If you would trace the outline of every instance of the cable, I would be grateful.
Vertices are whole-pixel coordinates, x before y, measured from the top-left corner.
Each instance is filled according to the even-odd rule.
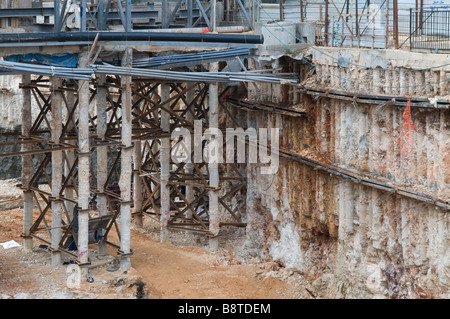
[[[254,12],[247,4],[245,0],[241,0],[245,3],[244,4],[252,13],[252,14],[270,34],[276,38],[278,42],[279,42],[295,55],[308,64],[316,68],[329,75],[349,82],[370,87],[387,88],[398,89],[402,88],[425,87],[425,86],[438,84],[450,81],[450,78],[436,82],[431,83],[414,85],[402,86],[389,86],[377,85],[359,82],[348,78],[339,76],[327,71],[311,62],[307,60],[302,56],[299,55],[294,51],[287,45],[282,41],[271,31],[267,27],[260,19],[260,18],[256,16]]]

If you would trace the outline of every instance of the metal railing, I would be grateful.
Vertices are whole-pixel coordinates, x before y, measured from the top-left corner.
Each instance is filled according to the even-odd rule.
[[[410,47],[413,49],[420,49],[443,50],[450,50],[450,10],[435,9],[427,10],[420,10],[410,9]]]

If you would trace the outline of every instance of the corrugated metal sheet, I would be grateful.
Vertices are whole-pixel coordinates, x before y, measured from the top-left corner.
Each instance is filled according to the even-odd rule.
[[[279,4],[261,4],[260,7],[260,19],[262,22],[279,21],[280,19],[280,8]]]
[[[283,9],[283,17],[284,21],[295,22],[299,22],[301,21],[300,14],[300,1],[298,0],[287,0],[284,2]]]

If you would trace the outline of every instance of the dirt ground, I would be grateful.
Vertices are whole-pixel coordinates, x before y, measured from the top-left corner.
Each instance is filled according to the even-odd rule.
[[[136,282],[144,282],[144,298],[155,299],[216,299],[227,298],[250,299],[275,299],[312,298],[312,294],[306,289],[308,285],[299,273],[284,268],[273,262],[262,263],[253,261],[245,262],[239,261],[228,251],[224,249],[214,252],[208,249],[206,238],[192,240],[192,234],[184,232],[173,233],[170,243],[160,243],[157,223],[146,219],[143,230],[132,226],[132,246],[133,254],[131,258],[132,268],[125,272],[121,270],[109,271],[113,263],[107,263],[89,270],[89,275],[95,280],[89,283],[83,276],[80,288],[69,288],[67,284],[69,275],[66,271],[70,265],[51,266],[51,254],[41,241],[34,240],[34,251],[27,251],[20,247],[5,249],[0,246],[0,298],[7,299],[123,299],[136,298],[137,291]],[[22,208],[17,208],[0,211],[0,243],[13,240],[22,245]],[[114,247],[107,248],[110,256],[96,258],[96,244],[90,246],[90,253],[97,261],[118,259],[117,251]],[[70,256],[62,254],[63,261],[70,262]]]

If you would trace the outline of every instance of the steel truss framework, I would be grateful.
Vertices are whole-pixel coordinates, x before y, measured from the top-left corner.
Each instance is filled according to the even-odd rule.
[[[53,17],[53,32],[65,31],[66,27],[72,29],[76,28],[81,31],[96,30],[106,30],[116,22],[120,23],[127,32],[138,29],[159,28],[167,29],[171,27],[189,28],[206,27],[213,32],[217,21],[223,21],[227,25],[238,20],[248,29],[252,29],[254,23],[251,18],[250,9],[246,8],[242,0],[224,0],[223,14],[220,18],[215,8],[216,1],[180,0],[142,1],[133,4],[129,1],[115,0],[98,0],[92,1],[80,0],[76,1],[62,0],[53,0],[53,7],[7,8],[0,8],[0,18],[17,18],[42,16]],[[73,26],[66,21],[75,20],[80,22]],[[253,1],[247,1],[254,7]],[[159,2],[157,10],[155,2]],[[83,12],[87,14],[79,14]]]
[[[43,76],[24,75],[22,84],[24,103],[22,114],[23,126],[17,142],[13,143],[22,145],[22,151],[1,156],[22,156],[22,188],[24,192],[24,242],[29,248],[32,237],[49,245],[55,265],[61,261],[60,252],[76,258],[81,266],[89,266],[88,250],[81,251],[82,242],[100,222],[104,228],[100,238],[95,238],[100,248],[109,245],[117,249],[122,258],[128,258],[132,252],[123,242],[124,231],[130,231],[125,219],[118,222],[119,216],[124,215],[124,209],[134,206],[133,214],[137,222],[141,224],[143,215],[161,221],[161,230],[180,229],[201,233],[211,237],[218,237],[221,233],[211,226],[212,222],[220,227],[231,226],[244,227],[246,180],[238,164],[219,164],[219,184],[213,187],[207,162],[176,163],[165,155],[162,146],[176,128],[184,128],[193,133],[195,121],[201,120],[202,133],[210,126],[211,84],[195,82],[185,83],[154,82],[129,76],[101,75],[90,81],[79,81]],[[218,194],[221,216],[210,217],[211,194]],[[80,202],[87,196],[82,184],[86,181],[88,177],[89,208]],[[126,141],[125,125],[131,125],[131,144]],[[40,110],[37,115],[31,116],[31,99]],[[164,163],[168,161],[169,177],[163,182]],[[133,170],[126,171],[129,164],[131,150],[134,154]],[[88,153],[81,147],[88,131]],[[116,231],[119,243],[110,241],[111,231]],[[89,218],[88,229],[84,228],[80,215]],[[68,247],[72,238],[76,244],[78,253]],[[160,208],[167,200],[169,204],[169,213]],[[169,130],[164,129],[163,119],[169,119]],[[33,203],[37,207],[38,215],[32,218]],[[181,141],[180,137],[171,142],[171,147]],[[126,113],[128,108],[131,112],[131,122]],[[88,122],[88,129],[82,127],[84,122]],[[87,158],[89,162],[87,166],[82,163]],[[219,97],[229,89],[225,87]],[[7,142],[0,145],[4,146],[12,142]]]

